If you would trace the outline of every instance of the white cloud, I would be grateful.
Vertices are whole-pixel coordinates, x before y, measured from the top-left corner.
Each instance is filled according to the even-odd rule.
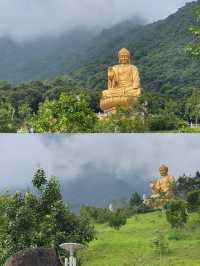
[[[41,36],[58,34],[77,26],[99,26],[103,27],[115,24],[134,15],[138,15],[144,17],[149,21],[160,19],[176,11],[179,7],[183,6],[186,0],[136,0],[55,0],[0,0],[0,36],[4,36],[7,35],[19,41],[36,38]]]
[[[168,165],[170,169],[170,173],[177,177],[184,173],[191,174],[200,169],[200,137],[197,135],[160,135],[154,134],[102,135],[78,135],[68,136],[56,135],[52,136],[26,135],[7,135],[0,135],[0,148],[1,152],[0,163],[0,188],[16,186],[18,187],[31,184],[31,179],[34,171],[39,165],[43,167],[47,170],[48,175],[55,175],[66,180],[71,180],[75,178],[87,176],[87,173],[99,176],[103,173],[123,179],[128,178],[130,183],[134,184],[134,176],[138,175],[139,178],[152,179],[158,176],[158,169],[160,165],[164,163]]]

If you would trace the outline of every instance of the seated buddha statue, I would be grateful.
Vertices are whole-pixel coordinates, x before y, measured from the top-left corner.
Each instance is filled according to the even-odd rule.
[[[130,64],[130,60],[131,56],[129,51],[124,48],[119,51],[118,55],[119,59],[119,64],[108,68],[108,89],[103,91],[102,96],[100,103],[100,106],[104,113],[115,112],[118,107],[127,107],[141,96],[141,86],[140,81],[139,72],[136,66]]]
[[[160,170],[159,168],[161,178],[160,179],[156,181],[151,183],[152,194],[151,198],[153,202],[154,207],[156,208],[160,208],[169,200],[173,198],[172,184],[175,182],[175,178],[173,176],[169,176],[168,173],[168,167],[164,165],[161,165]]]

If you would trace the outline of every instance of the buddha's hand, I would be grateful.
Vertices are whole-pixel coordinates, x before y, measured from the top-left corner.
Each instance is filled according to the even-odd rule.
[[[109,67],[108,72],[108,78],[111,80],[113,80],[115,72],[114,74],[114,72],[113,67]]]

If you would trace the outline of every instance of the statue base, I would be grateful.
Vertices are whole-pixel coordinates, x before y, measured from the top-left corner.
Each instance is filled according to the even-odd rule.
[[[145,204],[149,207],[150,207],[154,209],[162,209],[164,207],[166,203],[170,202],[173,198],[149,198],[145,200]]]
[[[114,97],[110,97],[101,99],[100,104],[101,109],[105,112],[103,113],[115,113],[119,107],[124,107],[126,108],[130,106],[136,101],[137,101],[138,97],[122,96],[112,96]]]

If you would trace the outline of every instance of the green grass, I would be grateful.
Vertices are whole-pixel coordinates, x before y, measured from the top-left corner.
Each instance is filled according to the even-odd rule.
[[[200,266],[200,217],[195,214],[191,215],[187,225],[184,229],[181,229],[179,241],[174,239],[175,232],[170,227],[166,221],[165,214],[161,214],[160,212],[150,213],[152,214],[139,215],[135,218],[129,219],[127,224],[118,231],[112,229],[106,225],[96,225],[97,235],[97,239],[90,243],[89,247],[81,252],[80,254],[82,261],[82,266],[159,266]],[[164,231],[169,242],[169,253],[163,256],[161,263],[159,255],[156,253],[153,247],[153,241],[157,235],[157,231]]]

